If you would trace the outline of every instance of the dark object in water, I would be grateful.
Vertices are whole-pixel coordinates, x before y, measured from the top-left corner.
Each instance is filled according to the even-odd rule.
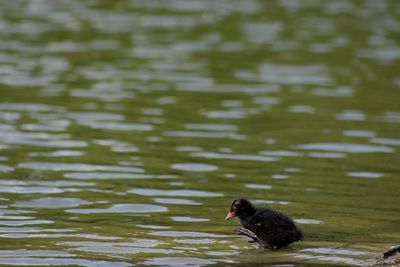
[[[400,246],[397,246],[393,248],[384,253],[383,254],[383,258],[386,259],[390,257],[395,256],[396,253],[400,253]]]
[[[237,216],[239,219],[243,227],[234,228],[239,234],[244,235],[253,239],[251,242],[258,242],[261,247],[268,249],[275,249],[283,247],[300,240],[303,238],[302,232],[295,224],[293,220],[284,214],[269,208],[262,208],[253,206],[247,199],[237,199],[232,202],[230,210],[226,216],[226,220]]]
[[[400,266],[400,246],[397,246],[383,253],[378,256],[373,260],[369,261],[369,266]]]

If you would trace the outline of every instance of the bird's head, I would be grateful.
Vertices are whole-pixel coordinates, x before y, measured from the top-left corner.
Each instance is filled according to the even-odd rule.
[[[227,215],[225,219],[225,220],[229,220],[231,218],[238,216],[239,218],[245,215],[249,215],[254,213],[255,212],[255,208],[248,200],[244,199],[236,199],[232,202],[230,210]]]

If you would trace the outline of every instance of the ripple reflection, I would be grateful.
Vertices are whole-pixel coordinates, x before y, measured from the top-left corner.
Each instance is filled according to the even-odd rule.
[[[18,207],[39,208],[52,208],[52,209],[76,207],[81,205],[90,204],[90,202],[77,198],[63,198],[48,197],[44,198],[34,199],[30,201],[19,201],[15,202],[12,206]]]
[[[220,193],[218,193],[211,192],[196,190],[170,190],[150,189],[132,189],[127,191],[130,193],[146,196],[177,196],[198,197],[219,197],[224,195]]]
[[[392,153],[395,151],[393,148],[382,146],[377,146],[364,144],[350,143],[310,143],[312,144],[307,144],[297,145],[293,147],[297,149],[312,150],[334,151],[336,152],[359,153],[372,153],[379,152],[388,153]]]
[[[201,172],[205,172],[214,171],[218,169],[218,167],[214,165],[210,164],[198,163],[175,163],[177,164],[172,164],[171,168],[184,171]]]
[[[146,213],[161,212],[165,212],[169,210],[165,207],[156,205],[146,204],[115,204],[108,208],[102,208],[104,209],[98,208],[76,209],[70,209],[66,210],[66,212],[83,214],[102,213]]]
[[[192,257],[158,257],[156,258],[151,258],[142,263],[143,265],[158,266],[203,266],[208,265],[215,264],[218,262],[210,260]]]
[[[193,201],[193,200],[186,199],[168,198],[154,198],[154,200],[156,203],[167,204],[187,205],[202,205],[201,203]]]

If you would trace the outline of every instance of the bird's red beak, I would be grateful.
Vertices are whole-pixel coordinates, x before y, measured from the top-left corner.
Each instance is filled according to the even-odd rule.
[[[231,218],[236,217],[236,213],[233,211],[229,211],[225,219],[225,220],[229,220]]]

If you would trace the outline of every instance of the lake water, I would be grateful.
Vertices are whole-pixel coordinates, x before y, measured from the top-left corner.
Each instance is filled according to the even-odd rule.
[[[351,1],[287,0],[272,1],[250,0],[147,0],[113,1],[44,0],[30,1],[19,0],[2,2],[0,27],[0,265],[159,266],[270,266],[362,265],[382,251],[399,243],[400,141],[400,5],[398,1],[380,0]],[[278,209],[293,217],[305,233],[305,240],[278,251],[262,251],[232,231],[239,223],[224,220],[232,199],[243,196],[260,205]]]

